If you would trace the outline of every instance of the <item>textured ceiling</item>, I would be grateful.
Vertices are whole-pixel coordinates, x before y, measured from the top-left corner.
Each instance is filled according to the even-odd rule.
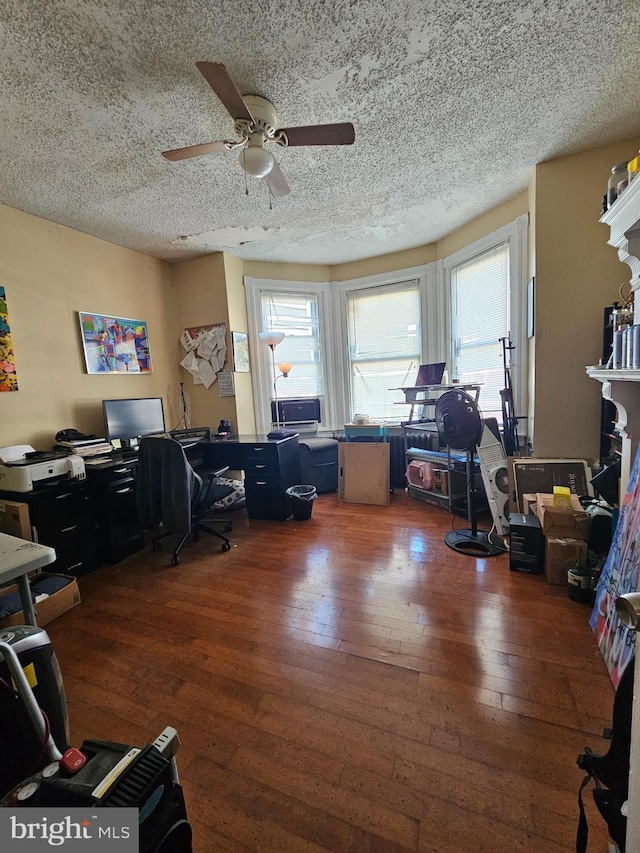
[[[640,4],[635,0],[233,0],[1,0],[0,11],[0,202],[159,258],[177,260],[223,249],[245,259],[333,264],[431,243],[525,188],[535,163],[640,134]],[[232,120],[196,68],[196,60],[224,62],[241,92],[264,95],[277,107],[280,126],[352,121],[357,135],[354,146],[272,148],[292,191],[272,204],[264,181],[249,178],[249,196],[236,153],[226,152],[171,164],[161,156],[162,150],[234,137]]]

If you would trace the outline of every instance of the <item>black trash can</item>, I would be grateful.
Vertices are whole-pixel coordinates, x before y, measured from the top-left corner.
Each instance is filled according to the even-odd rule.
[[[307,520],[311,518],[312,512],[313,502],[317,497],[317,491],[315,486],[309,485],[296,485],[288,488],[286,491],[290,504],[293,516],[295,520]]]

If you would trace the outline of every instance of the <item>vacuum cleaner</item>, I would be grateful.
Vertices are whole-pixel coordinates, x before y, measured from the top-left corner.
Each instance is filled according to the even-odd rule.
[[[41,628],[20,625],[0,633],[0,751],[10,759],[0,767],[0,807],[15,809],[23,807],[111,807],[134,808],[138,810],[139,853],[192,853],[192,833],[178,776],[175,755],[180,745],[176,729],[167,726],[152,744],[141,747],[103,741],[85,740],[80,749],[69,747],[67,708],[60,670],[48,636]]]

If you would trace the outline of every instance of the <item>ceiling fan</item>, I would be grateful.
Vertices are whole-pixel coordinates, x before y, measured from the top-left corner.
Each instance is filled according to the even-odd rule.
[[[265,179],[273,196],[281,196],[290,193],[289,186],[272,153],[265,148],[265,142],[274,142],[283,147],[321,145],[352,145],[355,139],[354,126],[349,122],[319,125],[278,128],[276,109],[267,99],[256,95],[241,95],[223,64],[205,61],[200,61],[195,64],[233,119],[235,131],[241,139],[234,141],[218,141],[194,145],[162,152],[166,159],[175,161],[208,154],[229,151],[240,151],[240,164],[248,175]]]

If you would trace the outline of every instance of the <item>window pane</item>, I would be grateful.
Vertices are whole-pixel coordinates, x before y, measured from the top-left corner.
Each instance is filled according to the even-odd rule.
[[[351,417],[355,413],[367,414],[373,419],[399,420],[408,416],[409,408],[396,403],[404,403],[404,393],[394,389],[413,383],[420,361],[420,306],[417,280],[401,284],[354,291],[347,296],[351,385]]]
[[[508,336],[509,296],[509,244],[503,244],[451,269],[452,334],[454,375],[462,383],[481,383],[479,405],[484,416],[494,416],[502,423],[500,391],[504,388],[502,345],[498,338]]]
[[[315,294],[264,292],[262,296],[262,328],[270,331],[283,332],[286,338],[275,347],[276,375],[280,375],[276,365],[281,362],[291,362],[292,368],[288,376],[278,381],[278,398],[316,397],[323,395],[323,379],[318,326],[318,309],[317,298]],[[269,365],[271,380],[271,394],[272,400],[274,395],[273,382],[273,361],[269,356]]]

